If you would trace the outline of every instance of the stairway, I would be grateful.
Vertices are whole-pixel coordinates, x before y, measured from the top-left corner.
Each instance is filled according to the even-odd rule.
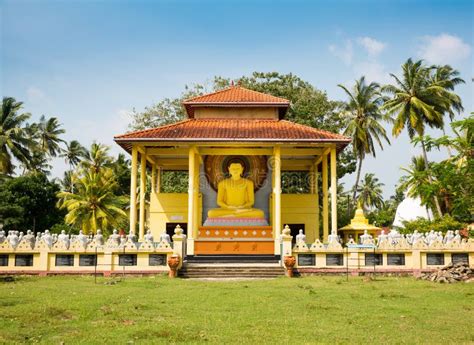
[[[279,257],[272,255],[203,255],[199,256],[188,257],[183,266],[179,271],[178,276],[185,278],[210,278],[214,279],[219,278],[274,278],[284,275],[284,270],[278,263]]]
[[[244,263],[267,264],[272,264],[270,263],[278,264],[281,256],[271,255],[246,255],[224,254],[218,255],[205,255],[187,256],[185,261],[189,264],[199,264],[204,263],[215,264]]]

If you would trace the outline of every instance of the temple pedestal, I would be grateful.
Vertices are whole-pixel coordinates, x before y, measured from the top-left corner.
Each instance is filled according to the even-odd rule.
[[[248,255],[274,254],[274,240],[271,226],[201,226],[198,231],[198,237],[194,243],[194,251],[195,255],[216,254],[246,254]]]

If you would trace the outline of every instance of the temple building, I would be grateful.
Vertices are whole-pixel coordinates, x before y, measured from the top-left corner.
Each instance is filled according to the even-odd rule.
[[[355,242],[359,241],[361,235],[362,235],[366,232],[375,238],[378,232],[382,229],[374,225],[369,224],[369,220],[365,217],[363,209],[360,203],[359,203],[353,218],[349,224],[339,229],[343,243],[347,243],[351,237]]]
[[[302,228],[309,242],[317,239],[326,242],[330,233],[337,234],[337,176],[336,171],[337,155],[351,140],[341,135],[284,120],[290,104],[288,100],[237,86],[232,86],[226,89],[183,101],[188,119],[172,124],[115,136],[115,141],[132,156],[132,169],[130,204],[130,230],[137,233],[142,240],[148,228],[157,239],[164,232],[171,233],[178,224],[184,229],[187,236],[187,256],[226,254],[250,254],[281,255],[279,237],[284,226],[289,225],[294,236]],[[170,171],[182,171],[188,173],[188,193],[165,193],[161,187],[162,176]],[[282,172],[306,172],[308,187],[297,194],[282,193]],[[151,194],[146,201],[147,174],[151,179]]]

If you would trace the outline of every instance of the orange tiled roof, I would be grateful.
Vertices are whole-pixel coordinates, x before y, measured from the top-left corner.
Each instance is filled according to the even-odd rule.
[[[289,105],[289,101],[286,99],[244,88],[240,86],[231,86],[231,87],[211,93],[185,100],[182,104],[225,104],[229,103],[236,104],[234,103],[257,104],[268,104]]]
[[[286,108],[289,106],[290,102],[286,99],[263,93],[247,89],[240,86],[231,86],[231,87],[212,93],[188,99],[183,102],[189,117],[193,117],[193,107],[198,106],[272,106]]]
[[[127,143],[139,141],[153,141],[160,142],[173,141],[200,142],[204,141],[221,142],[235,141],[240,142],[277,142],[281,141],[288,142],[333,142],[338,144],[343,147],[349,143],[350,139],[341,135],[284,120],[266,119],[255,119],[251,121],[247,119],[188,119],[180,122],[151,129],[133,132],[121,135],[115,137],[114,140],[126,149]]]

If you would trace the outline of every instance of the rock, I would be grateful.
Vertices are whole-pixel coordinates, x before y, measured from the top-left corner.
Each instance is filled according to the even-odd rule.
[[[419,279],[428,280],[432,282],[445,283],[453,283],[463,281],[471,283],[474,279],[474,270],[470,269],[467,263],[459,263],[453,264],[451,263],[446,266],[441,268],[434,272],[422,274]]]

